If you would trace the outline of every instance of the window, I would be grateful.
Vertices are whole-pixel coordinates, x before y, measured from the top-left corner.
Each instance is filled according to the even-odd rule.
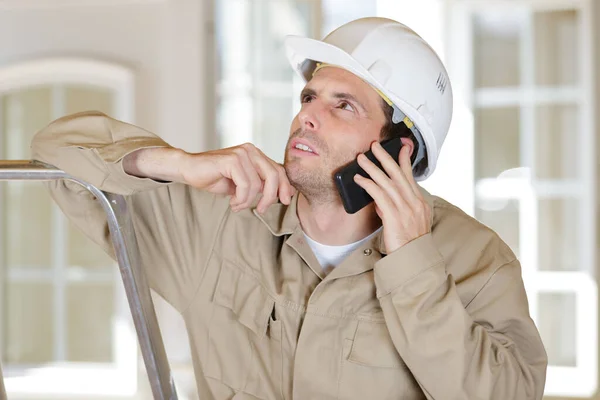
[[[304,83],[288,63],[283,45],[285,35],[298,35],[316,38],[321,38],[336,26],[365,15],[375,15],[375,1],[347,2],[340,0],[268,0],[262,1],[240,0],[224,0],[216,2],[217,80],[217,130],[221,147],[228,147],[251,141],[275,161],[282,162],[292,119],[300,109],[299,95]]]
[[[8,395],[56,395],[60,397],[103,395],[133,395],[137,389],[137,344],[118,270],[115,263],[71,224],[52,201],[44,186],[38,182],[11,181],[2,183],[0,190],[0,255],[1,286],[5,295],[0,305],[2,354]],[[127,70],[111,65],[80,60],[43,60],[0,69],[0,149],[3,159],[30,159],[29,144],[34,134],[51,121],[64,115],[91,109],[98,110],[129,122],[132,118],[132,76]]]
[[[463,84],[457,98],[471,109],[473,157],[473,215],[500,234],[520,259],[532,315],[539,329],[549,357],[546,395],[563,396],[591,396],[597,389],[597,289],[594,272],[596,237],[594,212],[596,154],[593,147],[592,80],[590,2],[556,1],[551,4],[516,1],[492,5],[486,2],[454,2],[452,25],[457,35],[452,43],[456,80]]]
[[[294,71],[289,67],[283,48],[283,40],[286,34],[310,35],[314,28],[310,23],[316,11],[313,1],[269,1],[226,0],[216,2],[216,32],[218,68],[217,73],[217,129],[220,141],[220,147],[228,147],[250,141],[260,148],[270,157],[279,162],[283,162],[283,151],[289,132],[290,123],[296,103],[294,87],[299,81],[294,76]]]

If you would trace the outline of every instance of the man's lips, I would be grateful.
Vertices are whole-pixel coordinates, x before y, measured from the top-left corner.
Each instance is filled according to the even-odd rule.
[[[290,146],[291,150],[302,152],[315,155],[318,155],[318,153],[313,145],[309,142],[305,140],[301,139],[294,139],[291,144]],[[298,144],[306,146],[312,151],[312,153],[299,149],[295,148]]]
[[[295,148],[292,148],[289,150],[291,155],[293,155],[297,157],[316,157],[319,156],[314,153],[299,149]]]

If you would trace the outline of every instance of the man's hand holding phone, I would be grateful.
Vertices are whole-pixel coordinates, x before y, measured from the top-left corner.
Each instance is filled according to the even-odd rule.
[[[384,169],[379,168],[363,154],[359,155],[357,159],[359,165],[371,178],[367,178],[357,174],[354,177],[355,182],[367,192],[374,199],[376,212],[382,221],[384,241],[388,254],[408,243],[430,232],[430,224],[431,210],[414,178],[412,170],[409,145],[402,146],[399,153],[399,163],[386,151],[379,142],[374,142],[371,147],[373,153]]]

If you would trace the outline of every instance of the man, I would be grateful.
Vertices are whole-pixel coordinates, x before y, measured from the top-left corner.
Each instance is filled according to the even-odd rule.
[[[94,112],[62,117],[37,134],[32,144],[34,158],[48,162],[107,191],[128,195],[143,263],[150,285],[183,315],[189,333],[198,388],[201,399],[541,399],[548,359],[530,315],[518,260],[497,235],[443,200],[430,195],[415,183],[432,173],[451,118],[452,92],[444,67],[431,48],[409,28],[388,19],[366,18],[341,26],[321,42],[297,37],[287,38],[288,55],[292,64],[308,81],[301,95],[302,108],[292,123],[283,168],[250,144],[192,155],[171,147],[153,134]],[[103,211],[86,191],[66,181],[50,183],[53,197],[74,223],[112,255]],[[372,179],[355,178],[375,201],[355,214],[346,214],[335,188],[332,172],[356,158]],[[401,134],[403,146],[397,158],[382,151],[379,140]],[[370,148],[382,164],[384,172],[359,154]]]

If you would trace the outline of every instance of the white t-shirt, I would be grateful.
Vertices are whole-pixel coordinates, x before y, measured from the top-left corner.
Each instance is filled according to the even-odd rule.
[[[374,235],[383,228],[379,227],[376,231],[364,238],[356,242],[350,244],[333,246],[329,245],[325,245],[315,241],[304,233],[306,239],[322,268],[326,274],[338,265],[352,252],[374,236]]]

